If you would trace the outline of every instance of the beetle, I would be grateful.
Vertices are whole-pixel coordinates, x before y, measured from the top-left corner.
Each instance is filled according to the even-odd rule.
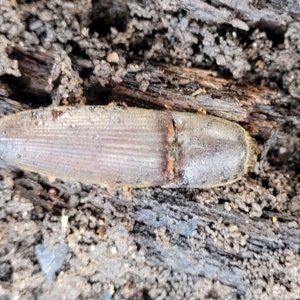
[[[89,184],[122,185],[132,187],[142,187],[159,186],[172,188],[183,187],[207,188],[229,184],[241,178],[256,161],[256,143],[242,127],[236,123],[213,116],[171,111],[161,111],[111,106],[83,106],[81,107],[50,107],[41,109],[26,111],[5,117],[0,120],[0,158],[24,170],[36,172],[44,175],[57,177],[70,181],[78,181]]]

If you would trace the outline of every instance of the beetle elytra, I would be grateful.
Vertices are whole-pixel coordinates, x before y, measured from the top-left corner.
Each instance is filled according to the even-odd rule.
[[[90,184],[123,185],[134,187],[160,186],[173,188],[180,187],[189,187],[208,188],[233,182],[241,178],[256,161],[255,149],[257,144],[240,125],[217,117],[187,113],[149,110],[134,108],[122,108],[114,106],[103,107],[99,106],[85,106],[81,107],[66,107],[48,108],[22,112],[2,118],[0,122],[0,157],[9,163],[22,169],[60,178]]]

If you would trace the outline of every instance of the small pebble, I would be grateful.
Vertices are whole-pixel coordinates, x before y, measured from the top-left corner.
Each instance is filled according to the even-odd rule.
[[[113,51],[114,52],[109,53],[106,58],[107,62],[112,63],[117,63],[115,64],[119,63],[119,56],[117,52]]]

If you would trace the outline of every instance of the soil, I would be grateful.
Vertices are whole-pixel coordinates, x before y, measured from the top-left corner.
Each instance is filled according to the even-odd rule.
[[[300,109],[300,3],[296,0],[272,0],[246,1],[218,0],[205,2],[200,0],[141,0],[137,1],[107,0],[77,0],[68,2],[59,0],[0,0],[0,116],[40,106],[75,104],[104,104],[113,84],[122,83],[134,67],[140,91],[147,91],[151,76],[141,66],[147,63],[165,64],[188,68],[199,68],[215,72],[218,76],[254,87],[266,87],[274,91],[270,104],[264,107],[264,118],[276,124],[276,130],[255,136],[262,152],[257,165],[241,180],[231,185],[204,190],[196,189],[128,188],[87,185],[56,180],[20,170],[1,162],[0,177],[0,299],[239,299],[298,299],[300,292]],[[33,61],[45,67],[30,71],[30,81],[26,76],[20,57],[30,51],[38,54]]]

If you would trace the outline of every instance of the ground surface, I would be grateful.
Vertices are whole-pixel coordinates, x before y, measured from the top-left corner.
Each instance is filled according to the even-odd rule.
[[[22,172],[3,163],[0,172],[0,299],[298,299],[300,291],[300,222],[300,119],[299,115],[300,85],[300,1],[211,1],[207,4],[201,1],[182,0],[154,1],[99,1],[79,0],[71,2],[55,0],[26,1],[0,0],[0,81],[8,84],[20,75],[18,66],[12,54],[12,49],[43,51],[54,48],[60,67],[44,92],[54,104],[83,103],[91,97],[85,92],[90,86],[101,87],[110,82],[121,82],[129,65],[136,58],[148,61],[157,61],[184,66],[211,69],[226,77],[242,80],[254,85],[263,84],[279,92],[272,100],[268,116],[278,124],[279,128],[276,138],[266,157],[243,180],[228,186],[206,190],[190,189],[173,190],[157,188],[135,189],[109,188],[57,181],[53,182],[36,174]],[[1,114],[14,112],[16,105],[6,100],[1,102]],[[22,105],[29,108],[43,105],[34,98],[24,98]],[[267,139],[257,136],[261,148]]]

